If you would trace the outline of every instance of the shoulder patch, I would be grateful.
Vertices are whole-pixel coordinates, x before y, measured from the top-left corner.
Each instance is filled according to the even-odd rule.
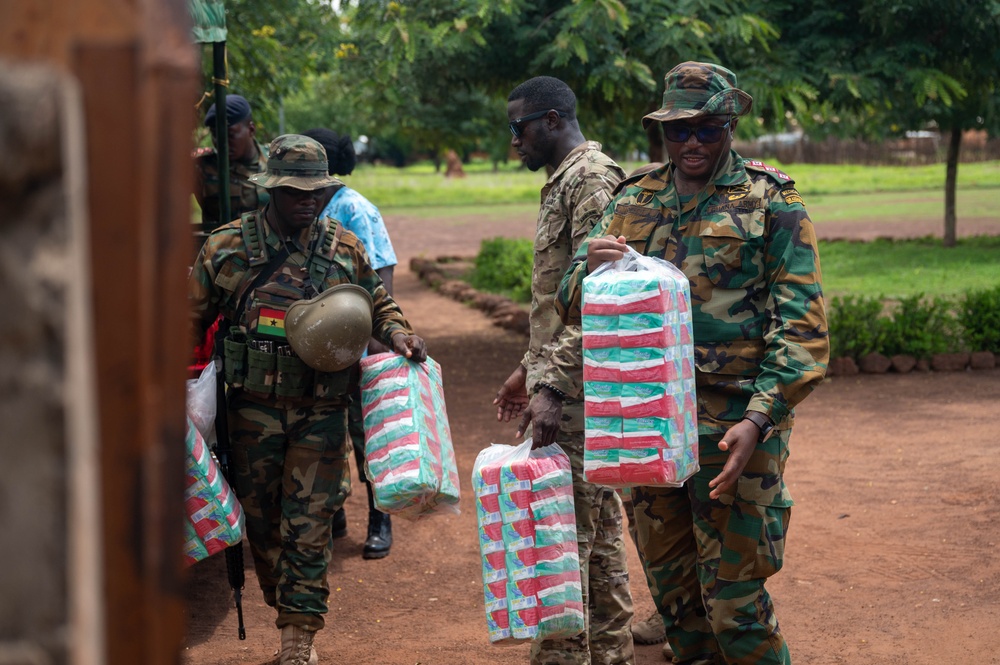
[[[767,173],[779,181],[779,183],[791,182],[792,178],[790,176],[774,167],[765,164],[758,160],[744,159],[744,166],[746,169],[763,172]]]
[[[794,187],[786,187],[781,190],[780,193],[783,199],[786,204],[804,204],[803,200],[800,195]]]

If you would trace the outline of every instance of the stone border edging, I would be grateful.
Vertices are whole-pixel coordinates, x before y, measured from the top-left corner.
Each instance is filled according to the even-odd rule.
[[[889,372],[904,374],[912,372],[983,370],[993,369],[1000,365],[1000,354],[996,355],[988,351],[934,354],[930,359],[919,359],[906,355],[895,355],[891,357],[875,352],[865,355],[856,362],[851,357],[842,357],[831,359],[826,376],[849,376],[861,373],[870,374],[881,374]]]
[[[466,257],[443,256],[433,260],[421,258],[411,258],[410,268],[424,284],[443,295],[478,309],[490,318],[493,324],[530,337],[528,312],[523,306],[502,295],[481,292],[462,280],[450,278],[446,266],[453,263],[473,260]]]

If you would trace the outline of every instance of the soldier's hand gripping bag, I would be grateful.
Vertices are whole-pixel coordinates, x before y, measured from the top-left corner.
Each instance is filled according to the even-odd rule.
[[[531,438],[517,446],[492,444],[480,452],[475,462],[472,480],[476,498],[487,629],[490,641],[495,644],[518,643],[527,640],[572,637],[584,631],[584,614],[571,473],[569,458],[556,443],[533,451]]]
[[[362,359],[361,395],[365,434],[365,472],[372,485],[375,504],[383,512],[416,520],[440,512],[457,514],[460,495],[459,480],[446,408],[440,367],[430,356],[421,364],[394,353],[382,353]]]
[[[679,486],[699,469],[690,289],[687,277],[671,263],[642,255],[630,247],[621,260],[604,263],[583,280],[582,337],[584,368],[585,426],[584,475],[589,482],[618,487],[645,486]]]

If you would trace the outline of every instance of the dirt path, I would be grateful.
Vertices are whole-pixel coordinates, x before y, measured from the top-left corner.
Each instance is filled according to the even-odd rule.
[[[830,379],[800,406],[787,474],[796,503],[784,569],[769,584],[795,662],[808,664],[939,665],[1000,663],[1000,461],[995,440],[1000,424],[1000,370],[961,373],[869,376]],[[530,234],[531,220],[492,221],[488,224],[438,225],[422,220],[416,230],[400,217],[388,220],[401,260],[396,282],[398,300],[443,367],[447,404],[463,486],[462,513],[415,522],[396,521],[393,554],[379,562],[360,559],[366,508],[363,493],[348,499],[349,535],[338,543],[330,569],[331,599],[327,628],[316,637],[321,663],[360,665],[502,665],[527,663],[527,647],[490,647],[486,635],[473,498],[468,483],[476,453],[491,441],[512,443],[513,427],[496,424],[490,404],[494,391],[520,359],[525,339],[492,326],[481,314],[423,288],[405,267],[411,255],[474,254],[481,237]],[[223,557],[216,556],[193,567],[188,588],[190,631],[183,662],[194,665],[266,664],[272,659],[277,642],[273,611],[264,606],[248,562],[244,605],[248,639],[237,641],[235,611],[231,609]],[[652,608],[634,552],[630,548],[636,613],[644,618]],[[662,663],[659,646],[637,647],[637,665]]]

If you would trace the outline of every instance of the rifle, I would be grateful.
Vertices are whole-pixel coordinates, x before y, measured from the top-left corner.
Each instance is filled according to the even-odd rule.
[[[216,453],[223,476],[230,486],[234,488],[235,474],[230,461],[232,446],[229,436],[225,377],[223,365],[223,341],[228,333],[229,325],[225,319],[220,319],[215,339],[216,373],[216,409],[215,428],[217,440]],[[245,585],[243,546],[242,541],[225,549],[225,557],[229,584],[233,591],[238,619],[238,638],[245,641],[246,635],[242,606],[242,591]]]

